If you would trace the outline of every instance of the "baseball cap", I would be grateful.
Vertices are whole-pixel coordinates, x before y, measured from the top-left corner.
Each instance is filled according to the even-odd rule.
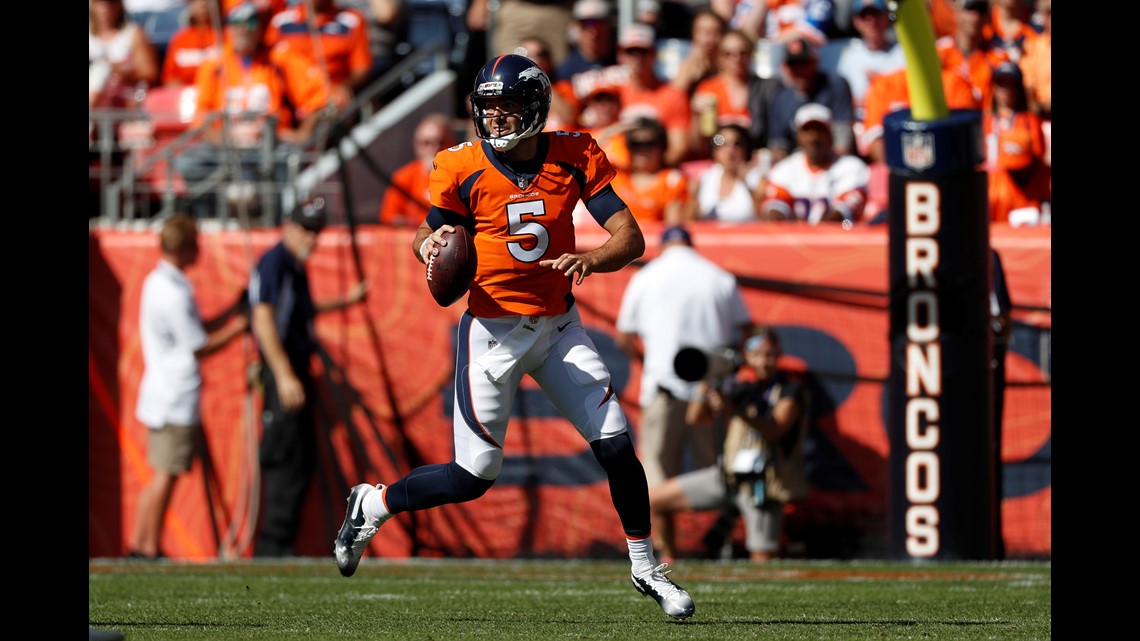
[[[885,0],[854,0],[852,7],[852,11],[854,14],[858,14],[866,9],[874,9],[886,12],[890,12]]]
[[[692,242],[690,234],[682,225],[669,226],[663,233],[662,238],[662,244],[673,242],[682,242],[687,245],[691,246]]]
[[[652,27],[644,24],[634,23],[626,26],[621,32],[618,41],[618,47],[622,49],[637,48],[642,48],[655,50],[656,46],[655,32]]]
[[[247,2],[238,3],[234,8],[230,10],[226,17],[227,23],[241,23],[256,20],[260,17],[261,9],[253,2]]]
[[[808,103],[803,105],[795,112],[794,119],[795,128],[798,130],[809,123],[820,123],[829,127],[832,119],[832,113],[830,109],[823,105],[816,103]]]
[[[999,168],[1016,171],[1027,167],[1033,160],[1030,135],[1028,131],[1021,129],[1012,129],[1004,132],[999,136],[998,145],[998,156],[997,161]]]
[[[309,231],[320,232],[327,224],[327,217],[324,198],[318,197],[302,204],[293,210],[288,219]]]
[[[1006,61],[999,64],[994,70],[992,75],[994,80],[995,80],[1001,77],[1007,77],[1012,78],[1020,82],[1022,81],[1022,73],[1019,67],[1015,62]]]
[[[784,46],[784,62],[789,63],[804,62],[816,60],[816,54],[813,45],[807,40],[801,37],[790,40]]]
[[[576,20],[607,20],[612,16],[613,10],[611,3],[604,0],[578,0],[573,7],[573,18]]]

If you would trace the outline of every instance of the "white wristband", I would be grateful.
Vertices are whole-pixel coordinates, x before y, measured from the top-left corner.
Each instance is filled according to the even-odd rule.
[[[425,264],[428,262],[428,257],[425,253],[424,249],[430,239],[430,235],[429,237],[425,238],[420,247],[419,252],[422,259]]]

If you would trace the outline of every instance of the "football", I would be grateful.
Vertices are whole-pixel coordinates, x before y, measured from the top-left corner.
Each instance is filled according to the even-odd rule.
[[[467,292],[475,276],[477,265],[476,251],[472,234],[465,227],[455,227],[454,231],[443,233],[448,245],[440,247],[438,255],[429,256],[426,269],[426,276],[429,289],[436,302],[444,308],[453,304]]]

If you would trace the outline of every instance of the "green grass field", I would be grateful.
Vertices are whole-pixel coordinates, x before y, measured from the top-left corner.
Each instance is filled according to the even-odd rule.
[[[364,560],[353,578],[341,578],[331,558],[284,562],[152,563],[99,559],[89,562],[89,627],[120,632],[127,641],[170,640],[228,641],[233,640],[509,640],[598,639],[658,641],[672,639],[762,639],[766,641],[849,639],[1051,640],[1051,562],[951,563],[782,561],[758,566],[741,561],[681,561],[670,576],[691,593],[697,606],[694,618],[675,622],[631,586],[625,561]]]

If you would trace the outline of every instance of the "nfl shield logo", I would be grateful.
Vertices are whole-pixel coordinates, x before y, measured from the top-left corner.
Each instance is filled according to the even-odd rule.
[[[903,163],[908,167],[916,171],[921,171],[933,165],[934,159],[934,135],[929,132],[902,132]]]

